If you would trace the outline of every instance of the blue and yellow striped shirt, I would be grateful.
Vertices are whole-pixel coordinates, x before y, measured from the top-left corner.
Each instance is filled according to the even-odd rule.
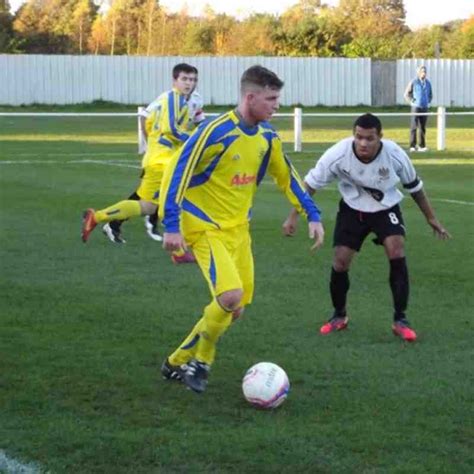
[[[185,96],[176,89],[173,89],[162,94],[146,108],[145,115],[147,116],[145,125],[148,136],[148,148],[146,158],[150,162],[154,163],[159,162],[167,163],[172,154],[189,138],[188,122],[190,118],[188,104]]]
[[[272,176],[277,184],[284,192],[293,206],[300,212],[305,211],[309,221],[320,221],[320,213],[310,197],[305,190],[299,175],[283,152],[281,140],[273,128],[266,121],[250,128],[243,123],[233,110],[211,121],[205,122],[199,128],[172,158],[165,171],[160,196],[160,215],[166,232],[179,232],[181,223],[183,233],[214,229],[224,229],[243,224],[248,221],[255,193],[267,170]]]

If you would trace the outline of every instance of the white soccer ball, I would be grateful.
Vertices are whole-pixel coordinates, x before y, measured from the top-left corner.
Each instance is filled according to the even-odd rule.
[[[277,407],[282,404],[287,397],[290,387],[289,379],[285,371],[276,364],[268,362],[260,362],[248,369],[242,381],[242,388],[245,399],[255,407],[263,409],[272,409]]]

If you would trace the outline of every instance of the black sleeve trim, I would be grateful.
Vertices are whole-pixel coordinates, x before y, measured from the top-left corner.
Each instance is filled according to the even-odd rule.
[[[412,189],[418,186],[420,182],[419,178],[417,176],[416,179],[410,183],[402,185],[406,189]]]

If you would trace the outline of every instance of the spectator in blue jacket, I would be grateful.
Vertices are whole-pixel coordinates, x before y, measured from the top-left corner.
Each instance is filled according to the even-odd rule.
[[[432,100],[432,87],[430,82],[426,77],[426,67],[422,65],[417,68],[417,77],[410,81],[406,89],[404,97],[411,105],[411,113],[427,113],[429,105]],[[410,152],[418,151],[423,152],[427,151],[425,138],[426,132],[427,115],[412,115],[410,129]],[[417,128],[419,131],[419,146],[417,146]]]

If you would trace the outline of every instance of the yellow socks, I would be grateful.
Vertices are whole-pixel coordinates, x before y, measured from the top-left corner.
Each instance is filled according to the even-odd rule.
[[[203,317],[198,322],[193,329],[180,346],[169,358],[169,362],[173,365],[181,365],[190,361],[190,359],[195,358],[201,362],[211,365],[214,361],[217,341],[230,325],[232,321],[232,313],[226,311],[214,300],[205,308]]]
[[[113,220],[124,220],[141,215],[141,207],[139,201],[131,200],[124,200],[104,209],[96,211],[94,215],[95,219],[98,223],[109,222]]]
[[[232,322],[232,316],[231,312],[225,311],[215,300],[205,308],[203,319],[203,324],[200,333],[200,337],[195,355],[196,359],[209,365],[213,363],[215,356],[217,342],[220,337],[226,330]]]
[[[199,333],[204,321],[204,317],[202,317],[194,327],[190,333],[179,346],[174,353],[170,355],[168,359],[171,365],[179,366],[187,363],[194,357],[199,339],[200,337]]]

